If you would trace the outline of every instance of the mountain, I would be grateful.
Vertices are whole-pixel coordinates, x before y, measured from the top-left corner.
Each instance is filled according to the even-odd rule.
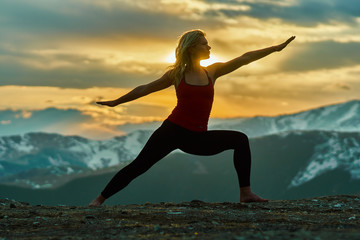
[[[251,182],[253,190],[265,198],[274,199],[296,199],[328,195],[355,194],[360,194],[360,175],[356,174],[360,171],[357,154],[360,150],[354,142],[360,143],[360,137],[358,133],[343,133],[316,131],[303,132],[299,131],[251,139],[251,145],[253,154],[252,175]],[[239,198],[239,192],[235,169],[232,160],[233,151],[227,151],[214,156],[197,156],[175,152],[153,166],[150,170],[133,181],[127,188],[110,198],[107,204],[123,204],[153,202],[179,202],[197,199],[208,202],[237,202]],[[56,188],[40,189],[32,189],[6,185],[0,185],[0,195],[35,204],[48,204],[85,205],[98,195],[115,173],[125,165],[115,166],[100,174],[89,174],[80,178],[73,179],[65,184]],[[339,158],[337,164],[329,167],[328,158],[335,159]],[[336,147],[325,154],[326,146]],[[350,151],[355,154],[343,154]],[[314,165],[318,168],[308,167]]]
[[[338,193],[349,194],[360,193],[360,161],[359,163],[360,150],[359,146],[360,140],[360,133],[333,132],[315,131],[293,131],[285,133],[256,138],[251,141],[253,159],[253,177],[256,178],[255,186],[263,193],[271,196],[275,194],[280,198],[294,199],[295,198],[304,198],[312,196],[330,195]]]
[[[116,137],[110,140],[102,141],[91,140],[76,136],[63,136],[58,134],[38,133],[30,133],[18,136],[0,137],[0,182],[15,183],[29,185],[35,188],[46,187],[52,187],[55,181],[49,182],[44,181],[37,182],[33,182],[29,180],[31,175],[36,176],[39,180],[41,176],[47,177],[50,175],[59,176],[85,172],[91,170],[101,169],[131,160],[135,157],[148,138],[151,132],[147,131],[137,131],[121,137]]]
[[[261,117],[245,118],[223,119],[215,119],[211,120],[210,129],[231,129],[245,132],[250,137],[255,137],[295,130],[320,130],[331,131],[352,132],[356,132],[360,131],[360,100],[355,100],[344,103],[326,106],[294,114],[277,116],[275,117]]]
[[[360,100],[354,100],[348,102],[325,106],[297,113],[271,117],[260,116],[256,117],[225,119],[219,119],[211,118],[209,124],[209,129],[230,129],[243,131],[251,137],[267,135],[290,130],[329,130],[355,132],[359,131],[360,121]],[[45,132],[58,133],[62,135],[67,135],[69,128],[76,126],[81,126],[81,124],[91,122],[91,117],[76,110],[68,110],[49,108],[44,110],[32,111],[22,111],[6,110],[0,111],[0,136],[22,135],[31,132]],[[150,123],[132,124],[126,124],[117,126],[116,131],[128,134],[134,131],[141,130],[148,130],[152,131],[160,125],[160,122],[148,122]]]
[[[254,174],[261,182],[272,183],[263,192],[273,191],[272,186],[282,186],[283,195],[305,188],[307,193],[313,189],[305,187],[310,184],[332,175],[341,176],[340,185],[346,182],[351,186],[353,181],[357,182],[360,178],[360,142],[359,131],[360,101],[352,101],[346,103],[328,106],[291,115],[286,115],[275,117],[260,117],[241,119],[213,119],[210,128],[223,129],[231,129],[243,131],[250,136],[253,158],[253,171],[259,171],[259,174]],[[91,140],[77,136],[63,136],[59,134],[41,133],[30,133],[19,135],[0,137],[0,184],[10,186],[29,187],[34,189],[59,188],[79,179],[90,179],[95,176],[106,175],[108,179],[112,174],[131,160],[137,155],[151,134],[152,130],[136,130],[127,135],[107,140]],[[219,183],[212,181],[217,176],[223,176],[223,180],[231,175],[221,173],[221,168],[218,161],[214,162],[214,170],[209,170],[207,165],[200,163],[197,156],[189,156],[188,162],[181,160],[181,165],[173,169],[195,169],[199,173],[215,172],[206,177],[206,182],[211,182],[214,186]],[[181,151],[176,151],[167,158],[187,159],[187,155],[178,155]],[[187,176],[186,179],[190,179],[197,183],[204,179]],[[160,176],[167,176],[166,169],[172,167],[168,165]],[[151,176],[147,182],[152,183],[157,176]],[[275,178],[270,180],[265,178],[274,173]],[[156,182],[161,185],[164,178],[159,178]],[[213,159],[222,159],[221,154]],[[279,170],[280,166],[287,166],[283,170]],[[184,194],[189,190],[185,187]],[[198,191],[206,187],[202,186]],[[220,189],[225,188],[222,184]],[[333,190],[323,187],[323,189]],[[208,198],[214,199],[214,196]]]

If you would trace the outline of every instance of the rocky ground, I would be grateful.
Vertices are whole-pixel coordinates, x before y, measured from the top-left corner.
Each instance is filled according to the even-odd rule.
[[[248,204],[236,203],[208,203],[196,200],[182,203],[167,203],[135,205],[122,205],[97,207],[61,206],[32,206],[26,203],[6,199],[0,200],[0,239],[222,239],[285,239],[360,239],[360,195],[344,195],[342,196],[332,196],[298,200],[291,200],[271,201],[267,203],[252,203]]]

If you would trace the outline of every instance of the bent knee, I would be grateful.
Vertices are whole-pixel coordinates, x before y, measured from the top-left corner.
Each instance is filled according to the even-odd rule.
[[[249,143],[249,139],[247,135],[246,134],[242,132],[238,132],[237,135],[237,141],[241,143],[242,144],[247,144]]]

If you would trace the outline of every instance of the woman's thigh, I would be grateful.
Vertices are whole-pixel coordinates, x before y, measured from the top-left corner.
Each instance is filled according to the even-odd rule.
[[[176,134],[172,128],[166,124],[164,124],[159,128],[152,134],[147,142],[137,157],[134,162],[140,161],[141,162],[147,162],[151,164],[150,162],[156,162],[164,157],[172,151],[176,149],[177,145],[173,138],[175,133]]]
[[[188,135],[181,143],[179,147],[183,151],[187,153],[198,155],[214,155],[226,150],[244,147],[249,148],[248,138],[244,133],[236,131],[224,130],[212,130],[214,131],[199,132],[195,132]]]

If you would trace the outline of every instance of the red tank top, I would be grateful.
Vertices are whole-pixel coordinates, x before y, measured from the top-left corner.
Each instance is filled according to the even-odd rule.
[[[184,77],[183,77],[178,86],[176,90],[177,100],[177,105],[172,112],[168,118],[168,120],[189,130],[196,131],[207,131],[207,127],[210,114],[213,102],[214,93],[214,89],[212,81],[208,75],[208,85],[193,85],[187,84]]]

